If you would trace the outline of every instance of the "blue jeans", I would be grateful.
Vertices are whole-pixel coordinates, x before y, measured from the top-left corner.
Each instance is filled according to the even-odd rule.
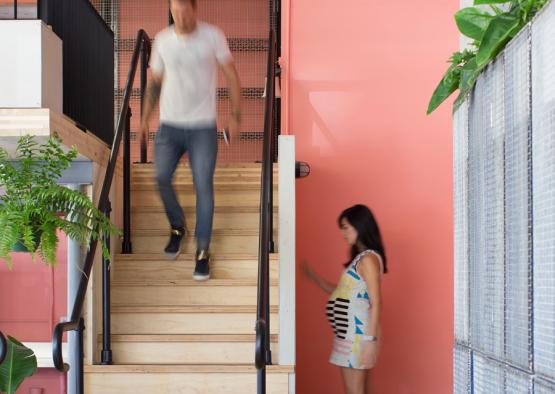
[[[196,234],[198,250],[207,250],[209,246],[212,232],[214,205],[214,194],[213,181],[217,152],[217,133],[216,126],[197,128],[180,128],[161,124],[155,138],[154,150],[156,166],[156,177],[160,193],[171,228],[185,228],[185,217],[172,184],[173,175],[182,156],[188,152],[196,193]]]

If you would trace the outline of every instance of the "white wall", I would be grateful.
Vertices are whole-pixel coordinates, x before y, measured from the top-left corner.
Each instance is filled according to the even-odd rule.
[[[0,108],[48,108],[58,113],[62,113],[63,106],[62,95],[63,90],[62,81],[62,41],[45,25],[39,20],[2,20],[0,24],[0,48],[2,48],[2,62],[0,62]]]

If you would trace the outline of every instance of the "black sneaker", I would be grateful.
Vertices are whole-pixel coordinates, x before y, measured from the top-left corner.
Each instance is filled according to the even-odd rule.
[[[164,250],[165,255],[170,259],[175,260],[179,255],[181,251],[181,244],[183,239],[185,235],[185,230],[182,228],[172,228],[169,242]]]
[[[210,260],[210,256],[206,250],[197,251],[196,258],[196,263],[195,270],[193,274],[193,279],[199,281],[204,281],[210,278],[209,266]]]

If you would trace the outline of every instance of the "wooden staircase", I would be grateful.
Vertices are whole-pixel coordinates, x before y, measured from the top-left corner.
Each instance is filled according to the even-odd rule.
[[[212,244],[211,280],[204,282],[192,281],[194,250],[195,199],[190,170],[182,166],[176,172],[174,184],[185,211],[189,233],[183,245],[183,254],[175,261],[167,261],[162,252],[169,234],[168,224],[158,194],[152,165],[134,165],[132,177],[132,242],[134,255],[116,255],[112,275],[112,345],[114,365],[85,365],[85,392],[102,394],[175,393],[256,393],[256,371],[254,367],[254,354],[257,292],[260,173],[260,165],[252,164],[219,165],[215,177],[216,203]],[[289,374],[294,372],[293,366],[279,366],[279,256],[271,255],[271,341],[274,366],[267,368],[267,393],[289,393]],[[101,334],[97,339],[100,345],[102,339]],[[277,183],[275,204],[277,208]]]

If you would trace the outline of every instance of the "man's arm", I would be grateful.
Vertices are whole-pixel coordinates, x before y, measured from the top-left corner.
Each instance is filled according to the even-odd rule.
[[[153,74],[151,80],[148,82],[143,105],[143,113],[141,121],[141,138],[146,138],[148,133],[148,127],[150,118],[152,114],[153,109],[158,103],[160,96],[162,85],[162,81],[163,79],[161,74]]]
[[[232,137],[238,133],[241,120],[241,90],[239,78],[234,62],[232,61],[220,65],[220,66],[226,78],[229,90],[230,90],[231,104],[231,118],[228,125],[229,131]]]

